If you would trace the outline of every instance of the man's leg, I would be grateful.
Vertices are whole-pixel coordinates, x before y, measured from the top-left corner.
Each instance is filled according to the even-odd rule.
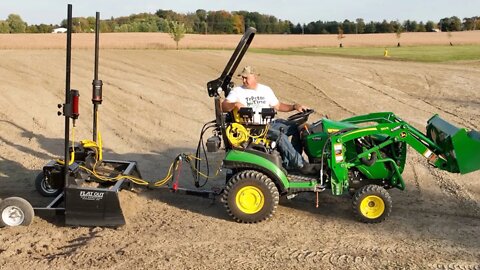
[[[279,129],[283,127],[284,133],[288,138],[288,136],[292,136],[291,143],[296,151],[301,154],[303,151],[303,146],[301,142],[299,131],[297,125],[289,121],[282,119],[277,119],[271,124],[271,128],[278,130],[281,130]]]
[[[278,123],[275,125],[270,127],[268,131],[268,137],[269,139],[277,142],[277,147],[282,157],[283,166],[287,169],[297,169],[303,167],[304,162],[303,158],[299,152],[295,149],[285,133],[285,129],[287,126],[282,123]],[[281,128],[284,128],[283,132],[280,131]]]

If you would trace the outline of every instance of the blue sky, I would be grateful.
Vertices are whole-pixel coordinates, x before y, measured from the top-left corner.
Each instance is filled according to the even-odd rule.
[[[215,0],[180,0],[160,1],[138,0],[75,0],[66,1],[58,0],[0,0],[0,20],[5,20],[10,13],[19,14],[23,20],[30,24],[58,24],[66,17],[67,3],[73,4],[73,17],[81,17],[95,16],[96,11],[101,12],[101,18],[125,16],[135,13],[146,12],[153,13],[159,9],[170,9],[180,13],[194,12],[198,9],[213,10],[223,10],[232,11],[239,10],[256,11],[263,14],[273,15],[280,19],[289,20],[295,23],[306,23],[319,20],[326,21],[341,21],[348,19],[353,21],[357,18],[362,18],[366,21],[398,20],[403,21],[408,19],[425,22],[431,20],[436,22],[445,17],[457,16],[461,19],[467,17],[480,16],[480,0],[437,0],[433,1],[411,0],[384,1],[376,0],[331,0],[327,1],[319,0],[243,0],[239,1]]]

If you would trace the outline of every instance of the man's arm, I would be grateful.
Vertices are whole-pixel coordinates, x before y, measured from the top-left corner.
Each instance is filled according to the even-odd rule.
[[[297,110],[295,111],[301,112],[308,109],[308,108],[303,106],[303,105],[295,103],[293,104],[288,104],[281,102],[279,102],[275,107],[274,105],[274,109],[281,112],[289,112]]]
[[[240,109],[240,108],[245,106],[245,105],[239,102],[229,102],[226,98],[222,103],[222,111],[225,112],[229,112],[233,110],[235,108]]]

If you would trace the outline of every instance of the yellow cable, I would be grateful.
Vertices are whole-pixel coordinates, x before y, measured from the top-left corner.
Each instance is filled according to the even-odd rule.
[[[74,139],[75,137],[75,129],[76,128],[72,127],[72,143],[71,141],[72,152],[70,154],[70,160],[68,165],[71,166],[69,165],[73,164],[75,157]],[[57,159],[56,162],[62,165],[66,162],[63,161],[65,160]]]
[[[210,179],[215,177],[219,174],[221,165],[221,161],[218,167],[218,168],[213,176],[208,176],[203,173],[196,168],[193,168],[193,170],[206,179]],[[201,158],[198,158],[192,155],[187,155],[188,159],[189,157],[191,162],[191,159],[202,160]]]
[[[91,170],[84,166],[78,166],[82,169],[88,172],[92,175],[96,177],[98,180],[110,182],[114,182],[119,180],[123,178],[127,179],[139,185],[149,185],[150,182],[144,180],[133,176],[120,174],[114,177],[109,177],[103,176],[99,174],[95,171],[95,169],[97,162],[96,162],[94,166],[93,170]],[[153,183],[155,187],[159,187],[167,183],[172,177],[173,176],[172,171],[173,166],[175,162],[172,162],[170,166],[167,174],[165,178],[164,178]],[[178,163],[175,169],[175,170],[178,169]]]

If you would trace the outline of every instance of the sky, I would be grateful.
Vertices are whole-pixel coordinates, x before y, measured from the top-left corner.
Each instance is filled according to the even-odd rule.
[[[95,16],[95,12],[100,12],[101,18],[119,17],[144,12],[153,13],[160,9],[171,10],[180,13],[194,12],[198,9],[235,11],[243,10],[271,15],[283,20],[289,20],[293,23],[307,23],[320,20],[325,21],[342,21],[346,19],[353,21],[358,18],[363,18],[365,22],[374,21],[380,22],[384,20],[391,21],[398,20],[402,22],[407,19],[425,22],[429,20],[436,22],[445,17],[457,16],[461,19],[468,17],[480,16],[480,0],[402,0],[392,1],[370,0],[245,0],[238,1],[230,0],[177,0],[163,1],[141,0],[72,0],[68,1],[60,0],[0,0],[0,20],[5,20],[9,14],[18,14],[27,24],[60,24],[62,20],[66,18],[67,4],[73,4],[73,17],[82,17]]]

